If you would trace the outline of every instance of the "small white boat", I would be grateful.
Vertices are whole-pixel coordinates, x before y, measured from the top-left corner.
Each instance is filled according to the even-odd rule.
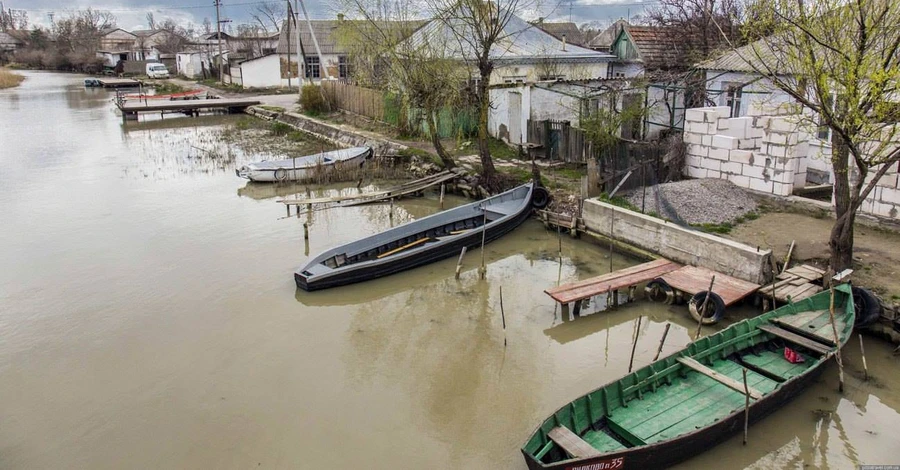
[[[331,171],[335,168],[354,166],[361,166],[367,159],[372,157],[374,151],[369,147],[354,147],[351,148],[319,153],[303,157],[281,160],[256,162],[248,164],[236,170],[236,175],[257,182],[278,182],[303,180],[314,176],[316,171]]]

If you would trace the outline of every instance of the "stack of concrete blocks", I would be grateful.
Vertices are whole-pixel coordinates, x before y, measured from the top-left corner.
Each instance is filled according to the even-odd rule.
[[[875,187],[861,204],[860,211],[880,217],[895,219],[900,219],[900,164],[892,163],[884,174],[877,182]],[[872,181],[875,173],[883,167],[881,165],[870,168],[864,184],[868,185]],[[895,141],[894,129],[885,129],[885,141]],[[879,154],[884,155],[892,152],[900,143],[894,143],[893,145],[883,149]],[[864,151],[873,150],[872,147],[878,147],[878,143],[874,143],[870,146],[864,147]],[[854,175],[853,180],[858,180],[858,175]]]
[[[711,178],[726,179],[740,187],[781,196],[790,196],[794,187],[804,185],[806,180],[805,156],[797,146],[804,134],[797,116],[753,116],[729,118],[730,110],[727,106],[687,109],[685,120],[684,142],[688,145],[684,173],[692,178]]]

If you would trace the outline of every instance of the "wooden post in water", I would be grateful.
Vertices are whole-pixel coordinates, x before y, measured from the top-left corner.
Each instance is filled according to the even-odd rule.
[[[309,236],[308,223],[304,222],[303,225],[303,227],[304,239],[307,240],[309,239]]]
[[[666,325],[657,351],[654,357],[653,362],[657,361],[660,355],[664,345],[665,340],[669,331],[671,324],[672,323],[666,323]]]
[[[781,271],[782,274],[788,269],[793,250],[795,246],[795,240],[792,240]]]
[[[633,365],[633,361],[639,336],[640,328],[641,324],[642,316],[638,316],[637,327],[635,333],[628,370],[628,374],[632,372]]]
[[[287,213],[287,217],[290,217],[290,204],[285,204],[286,209]],[[298,214],[299,212],[299,207],[298,209]]]
[[[715,275],[713,275],[711,279],[710,286],[707,292],[707,295],[704,299],[704,301],[699,311],[699,318],[697,331],[695,337],[699,338],[701,332],[701,328],[703,323],[703,318],[705,317],[709,300],[713,291],[713,288],[715,280]]]
[[[443,210],[444,206],[445,184],[443,183],[441,184],[440,193],[440,197],[439,201],[440,205],[440,209]]]
[[[389,218],[391,225],[392,228],[393,226],[393,215],[394,217],[393,210],[393,198],[390,198],[389,203]]]
[[[774,254],[770,254],[770,263],[772,267],[773,271],[772,288],[771,297],[772,295],[772,301],[771,310],[774,310],[776,307],[776,294],[775,285],[777,282],[777,266],[774,259]]]
[[[486,226],[486,212],[483,212],[482,238],[481,247],[481,266],[479,270],[481,280],[486,278],[485,250],[484,247],[485,246]]]
[[[745,392],[745,403],[744,418],[745,416],[744,425],[743,444],[746,445],[748,440],[749,409],[750,402],[750,398],[749,389],[747,381],[747,368],[742,368],[743,381]]]
[[[461,267],[464,255],[466,254],[467,249],[468,248],[464,246],[461,251],[456,268],[455,275],[455,279],[458,280],[460,279]]]
[[[844,385],[844,378],[842,362],[840,351],[840,342],[836,326],[834,307],[834,292],[833,279],[830,288],[830,305],[829,309],[830,315],[830,319],[833,331],[835,345],[835,351],[834,353],[836,361],[838,365],[839,375],[839,392],[843,393]]]
[[[504,331],[504,347],[508,346],[507,345],[506,326],[504,309],[503,305],[502,284],[499,288],[500,304],[501,315],[503,331]]]
[[[859,338],[860,346],[862,359],[864,370],[864,375],[866,382],[868,379],[868,374],[864,348],[862,335],[860,333],[858,334]]]

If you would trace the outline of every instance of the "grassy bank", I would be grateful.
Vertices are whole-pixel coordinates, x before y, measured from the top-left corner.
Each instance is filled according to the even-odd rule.
[[[12,88],[19,85],[23,81],[25,77],[19,74],[13,72],[5,68],[0,68],[0,89]]]

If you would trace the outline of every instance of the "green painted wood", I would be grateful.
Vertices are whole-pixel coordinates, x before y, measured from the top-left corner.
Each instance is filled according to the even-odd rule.
[[[646,422],[640,426],[632,429],[633,433],[649,443],[657,442],[713,424],[716,420],[721,419],[736,411],[744,409],[745,396],[718,383],[682,406],[674,408],[660,417]],[[777,382],[748,370],[748,385],[767,394],[777,386]],[[739,369],[736,374],[732,371],[731,376],[741,374]]]
[[[616,451],[624,450],[628,448],[605,432],[601,430],[600,431],[590,430],[581,437],[593,447],[602,453],[606,453]]]
[[[697,372],[707,376],[715,380],[736,392],[740,393],[744,393],[757,400],[762,398],[762,393],[754,388],[742,383],[742,382],[721,374],[712,368],[704,366],[692,358],[687,357],[683,357],[678,360],[684,365],[692,369]]]
[[[611,430],[621,437],[631,445],[636,446],[646,445],[645,441],[634,434],[628,429],[619,425],[612,420],[608,420],[607,424]]]
[[[536,459],[541,460],[544,456],[553,447],[554,443],[552,441],[548,441],[537,453],[534,454]]]
[[[823,355],[829,353],[833,348],[802,336],[784,328],[779,327],[774,324],[770,324],[768,325],[760,325],[759,329],[775,337],[781,338],[787,342],[804,347],[805,348]]]
[[[783,378],[787,380],[801,374],[809,368],[816,364],[816,359],[801,353],[806,361],[799,364],[793,364],[783,358],[783,352],[766,351],[757,356],[751,355],[747,355],[742,358],[744,361]]]

